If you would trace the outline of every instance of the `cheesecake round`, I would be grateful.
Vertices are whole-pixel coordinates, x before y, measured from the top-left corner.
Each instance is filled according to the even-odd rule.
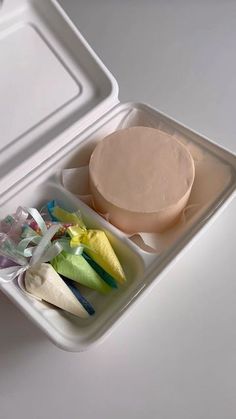
[[[189,198],[194,179],[195,171],[193,158],[185,146],[169,134],[157,129],[146,127],[133,127],[116,131],[109,135],[97,144],[91,156],[89,164],[89,181],[95,209],[99,212],[107,215],[110,222],[117,227],[127,233],[141,232],[161,232],[173,225],[179,218]]]

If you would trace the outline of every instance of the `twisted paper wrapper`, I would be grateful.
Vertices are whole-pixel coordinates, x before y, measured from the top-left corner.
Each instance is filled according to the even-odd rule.
[[[99,266],[113,278],[122,284],[126,281],[125,275],[121,265],[106,235],[103,230],[87,229],[78,213],[70,213],[56,206],[52,210],[53,215],[58,221],[76,224],[68,228],[67,231],[71,238],[70,246],[75,249],[81,246],[84,248],[84,252],[90,256]]]
[[[15,215],[7,217],[1,225],[5,232],[0,233],[0,265],[2,268],[0,272],[0,281],[7,282],[13,281],[17,277],[19,286],[23,292],[37,299],[46,301],[80,317],[84,317],[94,314],[94,310],[90,303],[83,297],[73,284],[69,282],[67,278],[61,278],[56,272],[51,264],[45,263],[56,259],[63,252],[68,252],[68,256],[76,258],[82,258],[81,254],[83,250],[82,246],[78,246],[75,250],[70,247],[70,240],[65,237],[52,242],[59,230],[63,231],[60,223],[51,224],[45,221],[37,210],[33,208],[18,208]],[[33,219],[28,219],[29,214]],[[44,274],[46,280],[42,280]],[[104,283],[104,287],[108,287],[108,285]],[[95,271],[93,275],[97,275]],[[88,265],[91,270],[93,269]]]
[[[45,221],[37,210],[33,208],[23,208],[19,207],[15,215],[7,217],[4,221],[4,233],[0,233],[0,254],[2,257],[0,264],[2,267],[0,273],[2,281],[6,282],[11,281],[18,277],[18,282],[22,289],[23,273],[29,269],[34,268],[45,262],[50,262],[56,271],[60,274],[77,282],[103,293],[107,293],[113,288],[117,288],[115,279],[122,284],[125,280],[125,276],[119,261],[104,232],[100,230],[88,230],[85,226],[79,212],[71,213],[57,206],[55,201],[51,201],[47,206],[53,221],[49,222]],[[62,231],[62,225],[59,221],[65,223],[66,227],[63,231],[70,236],[58,236],[58,230]],[[86,253],[82,257],[83,249]],[[28,219],[29,214],[32,218]],[[4,257],[6,261],[4,264]]]
[[[83,256],[79,255],[74,255],[70,253],[63,251],[51,261],[51,263],[55,270],[61,275],[74,281],[78,284],[81,284],[104,294],[105,294],[111,291],[111,289],[88,263]]]

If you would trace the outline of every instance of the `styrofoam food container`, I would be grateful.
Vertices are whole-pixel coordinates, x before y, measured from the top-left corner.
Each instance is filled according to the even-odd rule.
[[[4,0],[0,11],[0,51],[1,55],[0,78],[1,163],[0,168],[0,218],[15,211],[19,205],[39,207],[49,199],[56,199],[69,209],[80,209],[87,225],[104,229],[108,235],[127,275],[127,285],[105,297],[87,290],[87,296],[96,308],[96,315],[84,320],[75,317],[30,298],[21,291],[16,283],[0,283],[1,290],[61,348],[71,351],[81,351],[102,340],[124,316],[141,296],[145,295],[177,258],[226,206],[233,197],[236,186],[236,156],[157,111],[143,104],[131,103],[121,104],[118,99],[118,87],[117,82],[91,49],[55,0],[34,1],[18,0]],[[143,125],[159,127],[184,139],[192,148],[197,160],[199,155],[206,163],[193,193],[201,201],[197,210],[183,227],[167,238],[165,249],[157,255],[145,252],[120,231],[106,221],[63,187],[61,183],[61,169],[86,165],[96,143],[106,135],[123,126]],[[210,189],[197,195],[212,168],[222,175],[218,187],[209,195]]]

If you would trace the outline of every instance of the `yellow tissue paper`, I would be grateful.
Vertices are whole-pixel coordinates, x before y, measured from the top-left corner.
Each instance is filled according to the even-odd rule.
[[[81,244],[85,246],[84,251],[99,265],[109,274],[121,284],[126,281],[125,275],[121,265],[105,233],[101,230],[87,229],[80,216],[79,212],[70,213],[56,205],[52,211],[53,215],[58,221],[66,223],[71,223],[76,225],[68,228],[67,231],[71,237],[70,246],[75,248]]]
[[[52,211],[53,215],[57,220],[61,222],[74,224],[78,225],[83,228],[86,228],[79,213],[76,212],[72,213],[69,212],[57,206],[55,206]]]
[[[70,243],[71,247],[76,247],[83,243],[85,247],[84,251],[99,265],[115,279],[121,284],[126,281],[125,275],[121,265],[106,235],[104,231],[100,230],[87,229],[76,226],[70,226],[67,231],[71,237]]]

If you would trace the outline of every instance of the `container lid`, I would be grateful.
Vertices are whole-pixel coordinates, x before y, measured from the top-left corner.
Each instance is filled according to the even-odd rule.
[[[118,85],[114,78],[93,51],[55,0],[35,1],[31,0],[3,0],[0,7],[0,54],[1,58],[0,75],[0,186],[1,194],[50,156],[112,107],[118,102]]]

